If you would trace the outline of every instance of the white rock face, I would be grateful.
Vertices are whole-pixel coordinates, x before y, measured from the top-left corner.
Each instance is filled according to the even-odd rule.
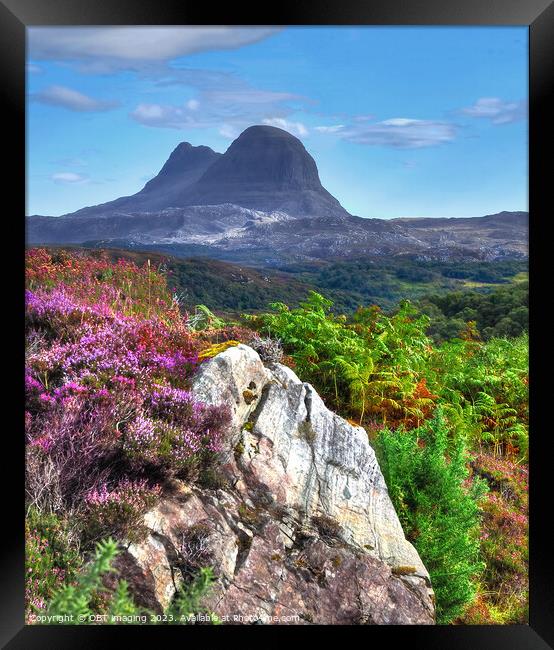
[[[259,400],[263,387],[271,380],[271,374],[264,366],[256,352],[251,348],[242,344],[236,347],[232,347],[203,363],[193,379],[193,391],[198,398],[208,404],[213,405],[224,403],[231,408],[233,416],[233,424],[235,428],[240,428],[247,419]]]
[[[235,487],[246,494],[254,483],[258,484],[267,499],[291,508],[302,518],[324,515],[334,518],[343,528],[345,541],[375,555],[392,567],[413,567],[413,574],[429,579],[428,573],[415,549],[406,539],[390,498],[373,449],[363,428],[354,426],[328,409],[312,386],[301,381],[290,368],[276,363],[266,369],[255,351],[242,344],[225,351],[203,364],[193,383],[192,390],[198,398],[211,404],[224,402],[233,406],[235,431],[231,443],[241,442],[240,453],[234,455],[241,471]],[[256,395],[253,402],[248,390]]]
[[[277,363],[265,367],[255,350],[239,344],[204,362],[191,382],[195,397],[210,404],[224,403],[233,409],[232,431],[217,469],[222,480],[211,487],[173,482],[157,505],[145,515],[144,522],[149,532],[143,541],[130,545],[117,559],[121,575],[127,579],[138,603],[162,614],[181,583],[190,579],[190,569],[211,565],[218,579],[206,605],[219,616],[240,616],[272,621],[287,616],[292,624],[434,624],[434,598],[427,572],[413,546],[405,538],[366,432],[328,410],[312,386],[301,381],[291,369]]]

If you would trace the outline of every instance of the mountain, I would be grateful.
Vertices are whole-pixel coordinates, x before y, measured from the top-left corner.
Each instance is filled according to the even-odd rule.
[[[362,218],[349,214],[321,184],[316,163],[299,139],[284,130],[268,126],[252,126],[245,130],[222,155],[206,147],[181,143],[173,152],[159,173],[137,194],[58,217],[32,216],[27,219],[27,239],[29,244],[95,243],[100,246],[157,250],[179,255],[201,255],[266,266],[311,259],[336,259],[367,255],[409,255],[423,259],[481,259],[526,258],[528,214],[506,212],[472,219],[441,218],[394,219],[390,220]]]
[[[187,142],[183,142],[176,147],[160,171],[154,178],[147,182],[143,189],[134,195],[120,198],[103,204],[87,207],[63,216],[65,217],[84,216],[89,217],[110,214],[116,214],[122,211],[129,212],[149,212],[166,208],[173,205],[177,205],[178,198],[185,189],[196,182],[202,175],[221,155],[206,146],[193,146]]]
[[[231,204],[266,212],[281,211],[293,216],[349,216],[338,201],[321,185],[316,164],[300,140],[284,130],[270,126],[252,126],[244,131],[231,145],[227,151],[210,167],[197,182],[184,190],[177,205],[208,205]]]

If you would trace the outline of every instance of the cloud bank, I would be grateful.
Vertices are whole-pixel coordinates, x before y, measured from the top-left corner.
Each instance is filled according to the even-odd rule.
[[[224,27],[212,26],[208,27],[138,26],[108,26],[104,27],[33,27],[28,30],[29,40],[29,58],[34,61],[46,60],[79,62],[90,66],[91,71],[104,69],[108,70],[135,68],[145,63],[169,61],[187,55],[213,50],[230,50],[257,42],[277,32],[279,28],[255,27]]]
[[[31,100],[40,103],[64,108],[78,112],[99,112],[109,110],[118,106],[118,102],[109,102],[98,100],[72,89],[63,86],[53,85],[29,96]]]
[[[523,101],[515,102],[508,102],[496,97],[489,98],[481,98],[477,100],[473,106],[461,109],[461,112],[466,115],[477,118],[484,118],[488,119],[494,124],[507,124],[527,118],[527,102]]]
[[[404,149],[415,149],[435,146],[453,141],[457,131],[456,126],[448,122],[405,118],[393,118],[378,122],[369,122],[365,116],[360,116],[364,119],[354,119],[350,125],[343,125],[319,126],[314,128],[319,132],[338,136],[342,139],[364,145],[379,146],[385,146]]]

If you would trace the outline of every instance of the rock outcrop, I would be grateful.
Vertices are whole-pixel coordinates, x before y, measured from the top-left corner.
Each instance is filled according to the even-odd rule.
[[[434,599],[428,574],[416,550],[405,538],[374,453],[362,428],[354,426],[327,409],[312,385],[300,381],[293,371],[278,363],[264,366],[255,350],[240,344],[203,363],[193,380],[193,392],[206,403],[231,405],[233,413],[232,435],[221,460],[221,475],[211,488],[191,487],[176,481],[171,490],[144,519],[150,533],[145,541],[130,545],[118,562],[138,601],[159,611],[166,607],[183,577],[203,564],[213,566],[219,579],[208,604],[225,622],[311,623],[332,624],[430,624],[434,622]]]

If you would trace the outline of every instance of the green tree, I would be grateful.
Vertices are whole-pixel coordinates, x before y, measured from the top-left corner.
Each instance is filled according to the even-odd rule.
[[[438,410],[434,419],[415,429],[408,431],[399,430],[395,432],[385,429],[378,434],[378,446],[382,470],[392,499],[408,539],[415,545],[430,574],[436,597],[437,622],[449,623],[462,613],[476,593],[475,579],[484,567],[479,558],[479,502],[486,489],[483,482],[476,480],[468,482],[467,457],[463,436],[450,440],[447,424],[442,412]]]

